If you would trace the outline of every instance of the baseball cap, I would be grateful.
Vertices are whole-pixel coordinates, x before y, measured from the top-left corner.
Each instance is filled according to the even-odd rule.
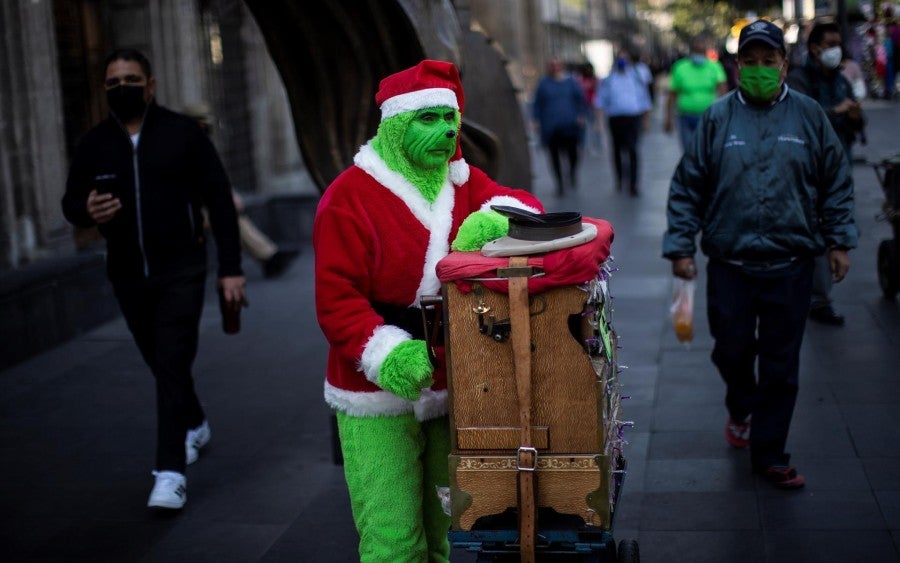
[[[742,28],[739,37],[738,51],[744,50],[745,46],[752,42],[757,41],[763,42],[772,47],[785,51],[784,35],[781,29],[771,22],[764,20],[757,20]]]

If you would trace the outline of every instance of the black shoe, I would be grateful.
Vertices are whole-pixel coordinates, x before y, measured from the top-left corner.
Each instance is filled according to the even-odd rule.
[[[288,251],[278,250],[273,256],[263,263],[263,274],[265,278],[269,279],[277,277],[284,273],[298,253],[297,251]]]
[[[810,310],[809,315],[810,319],[819,323],[835,326],[843,326],[845,322],[844,317],[836,312],[834,310],[830,305],[824,305],[826,306],[817,307]]]

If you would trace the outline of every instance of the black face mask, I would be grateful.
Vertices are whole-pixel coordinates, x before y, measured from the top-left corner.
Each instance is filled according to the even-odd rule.
[[[144,94],[145,90],[144,86],[131,86],[121,84],[106,91],[108,105],[110,109],[121,121],[126,122],[136,118],[142,117],[146,107],[146,103],[144,99]]]

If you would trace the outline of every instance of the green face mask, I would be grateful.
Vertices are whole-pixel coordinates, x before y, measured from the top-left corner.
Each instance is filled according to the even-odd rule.
[[[741,90],[751,98],[762,101],[767,101],[771,99],[779,89],[780,83],[780,75],[781,69],[760,65],[754,66],[745,66],[739,69],[740,85]]]

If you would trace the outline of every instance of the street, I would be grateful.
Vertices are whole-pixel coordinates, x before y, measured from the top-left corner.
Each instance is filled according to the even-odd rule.
[[[0,555],[4,561],[342,562],[355,560],[357,542],[341,467],[332,462],[330,420],[322,389],[327,348],[315,318],[312,249],[308,243],[285,277],[266,281],[253,261],[245,259],[250,307],[242,312],[243,330],[233,337],[222,333],[215,292],[208,289],[194,376],[212,428],[212,441],[188,472],[188,503],[181,514],[160,517],[144,507],[151,485],[156,422],[152,380],[121,318],[0,373],[0,496],[3,500]],[[900,561],[900,304],[882,298],[875,271],[877,243],[891,236],[889,225],[875,221],[885,196],[870,165],[854,165],[860,245],[852,254],[849,278],[834,287],[835,308],[847,317],[842,329],[809,323],[802,353],[800,391],[788,445],[793,462],[808,480],[804,490],[780,492],[750,474],[749,452],[731,450],[724,441],[724,386],[708,358],[712,345],[706,322],[702,266],[697,296],[695,340],[689,348],[677,343],[668,318],[671,277],[669,263],[659,257],[668,182],[680,155],[677,137],[662,134],[658,113],[642,143],[641,198],[614,192],[608,154],[584,155],[578,190],[558,199],[549,178],[545,154],[532,147],[535,192],[551,211],[575,210],[610,221],[616,230],[612,251],[618,269],[610,283],[615,302],[614,325],[620,336],[626,418],[636,424],[627,434],[629,469],[616,515],[615,538],[638,538],[644,562]],[[866,103],[869,142],[856,155],[877,161],[900,151],[900,107],[878,101]],[[474,555],[456,549],[453,561],[474,561]]]

